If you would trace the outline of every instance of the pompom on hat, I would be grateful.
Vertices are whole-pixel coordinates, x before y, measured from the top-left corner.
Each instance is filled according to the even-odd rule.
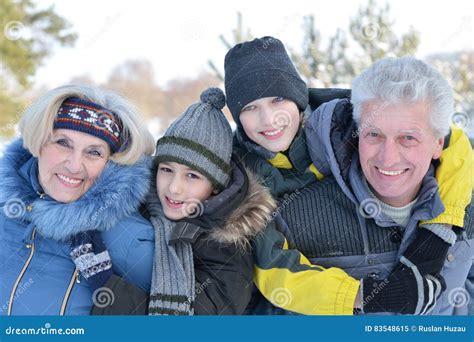
[[[225,94],[218,88],[209,88],[201,93],[199,102],[193,104],[188,108],[171,124],[162,137],[158,140],[155,155],[155,162],[174,162],[188,166],[206,176],[217,190],[222,190],[228,183],[231,175],[232,131],[229,123],[222,110],[225,104]]]

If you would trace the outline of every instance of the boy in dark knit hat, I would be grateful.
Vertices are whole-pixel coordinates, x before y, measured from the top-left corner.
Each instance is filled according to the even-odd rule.
[[[238,44],[229,50],[225,58],[225,86],[228,106],[237,125],[234,141],[234,149],[244,163],[260,176],[284,208],[288,199],[317,181],[331,174],[324,151],[312,160],[309,155],[303,120],[304,113],[311,115],[308,105],[308,89],[296,70],[282,43],[274,37],[265,37]],[[281,308],[305,314],[351,314],[358,305],[359,282],[340,269],[332,267],[327,269],[311,264],[308,259],[295,249],[289,250],[288,246],[299,248],[283,238],[282,231],[289,240],[292,230],[277,216],[279,229],[272,231],[272,225],[267,229],[264,238],[257,239],[254,249],[256,257],[256,285],[268,300]],[[442,265],[448,249],[453,242],[453,232],[438,225],[435,229],[423,230],[429,238],[423,241],[416,240],[408,250],[411,254],[418,250],[417,244],[424,243],[423,251],[438,250],[439,260],[436,265]],[[344,138],[351,137],[351,117],[341,125],[332,127],[334,141],[341,149],[333,148],[341,154],[336,157],[342,164],[346,163],[351,147]],[[446,174],[461,180],[465,175],[448,169],[454,166],[441,163],[437,174],[441,189],[446,181]],[[445,223],[449,226],[453,224],[452,213],[444,213],[431,223]],[[463,144],[462,139],[450,142],[449,149],[444,150],[442,157],[451,158],[457,151],[450,146]],[[290,295],[291,299],[281,302],[275,294],[283,286]],[[458,201],[453,210],[464,213],[464,204]],[[457,202],[446,195],[450,191],[445,191],[442,197],[449,204]],[[380,310],[395,312],[393,307],[384,307]],[[455,221],[462,226],[464,214]],[[471,187],[466,194],[470,201]],[[319,241],[319,243],[331,243],[331,241]],[[315,207],[313,202],[306,207]],[[306,212],[301,215],[312,215]]]
[[[283,45],[277,38],[264,37],[253,41],[238,44],[228,52],[225,58],[225,84],[227,103],[237,127],[234,142],[235,148],[246,164],[253,166],[258,165],[257,173],[263,177],[266,185],[270,188],[274,196],[279,197],[311,183],[316,179],[312,173],[306,173],[308,167],[311,163],[306,147],[304,132],[300,129],[303,113],[308,105],[308,88],[296,70]],[[317,170],[313,169],[318,179],[323,177]]]
[[[230,126],[221,110],[225,104],[225,98],[221,89],[211,88],[201,94],[200,101],[192,105],[174,121],[157,143],[155,158],[156,165],[154,182],[146,204],[155,232],[155,259],[152,280],[149,314],[155,315],[168,314],[175,315],[212,314],[242,314],[250,299],[254,272],[250,242],[255,235],[262,230],[270,219],[274,204],[271,194],[250,174],[239,164],[232,160],[232,134]]]

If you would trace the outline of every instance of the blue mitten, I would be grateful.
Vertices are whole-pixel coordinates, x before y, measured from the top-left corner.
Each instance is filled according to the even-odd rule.
[[[103,241],[101,235],[98,231],[86,231],[78,234],[72,237],[70,243],[71,250],[70,255],[80,273],[83,277],[90,285],[93,291],[104,286],[104,285],[113,273],[112,270],[112,261]]]

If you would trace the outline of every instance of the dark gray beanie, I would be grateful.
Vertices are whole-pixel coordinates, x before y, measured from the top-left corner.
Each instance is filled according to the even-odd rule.
[[[292,100],[296,104],[300,111],[304,111],[308,104],[308,91],[306,83],[302,80],[281,41],[269,36],[259,38],[250,41],[238,44],[228,51],[225,57],[225,88],[227,99],[227,104],[237,125],[240,127],[239,115],[243,107],[251,102],[264,97],[283,97]]]
[[[185,111],[171,124],[162,137],[158,140],[155,155],[155,161],[159,163],[167,161],[180,163],[198,171],[207,177],[218,190],[224,189],[230,179],[231,169],[230,163],[232,151],[232,132],[229,122],[221,110],[225,104],[225,97],[221,89],[215,88],[209,88],[202,93],[200,97],[201,101],[193,104]]]

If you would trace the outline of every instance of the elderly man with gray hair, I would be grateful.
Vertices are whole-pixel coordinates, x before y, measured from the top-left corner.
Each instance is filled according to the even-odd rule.
[[[318,264],[341,267],[354,277],[362,279],[359,293],[361,310],[366,313],[377,312],[389,308],[391,312],[423,314],[430,312],[437,314],[451,314],[464,310],[470,297],[464,286],[472,265],[474,248],[473,239],[472,204],[468,208],[463,228],[438,224],[424,224],[419,227],[420,222],[434,219],[445,210],[434,174],[433,163],[440,155],[449,133],[454,104],[452,89],[442,75],[423,62],[412,57],[382,59],[374,64],[353,81],[351,100],[335,100],[322,105],[306,124],[309,150],[313,158],[322,154],[316,150],[324,145],[328,164],[336,181],[330,181],[315,185],[309,196],[319,195],[336,186],[338,194],[329,209],[339,218],[329,226],[311,225],[317,241],[337,224],[349,227],[340,240],[342,255],[318,258]],[[351,137],[358,137],[358,150],[349,158],[335,157],[334,131],[338,120],[348,116],[343,114],[352,110],[355,125]],[[290,226],[294,208],[298,206],[298,199],[288,210],[287,218]],[[451,245],[446,257],[443,241]],[[447,290],[437,299],[445,281]],[[468,173],[465,186],[472,188]],[[418,238],[420,243],[414,243],[415,249],[409,245]],[[351,207],[354,203],[359,209],[355,212]],[[350,225],[355,221],[358,227]]]
[[[467,313],[472,286],[469,275],[473,262],[474,249],[472,211],[472,166],[469,159],[472,153],[470,146],[459,141],[466,138],[458,128],[450,127],[454,106],[452,89],[442,75],[423,62],[412,57],[382,59],[375,63],[354,80],[351,99],[337,99],[323,104],[307,118],[304,125],[309,153],[314,164],[322,173],[332,175],[303,189],[279,210],[288,227],[285,234],[289,247],[287,254],[297,251],[306,258],[308,266],[315,265],[324,269],[339,268],[361,282],[354,306],[357,312],[368,314],[440,314],[447,315]],[[457,157],[440,163],[446,168],[436,166],[444,146],[451,148],[455,144],[469,147],[467,152],[461,149],[452,150]],[[466,173],[464,184],[450,184],[447,168]],[[292,306],[284,309],[298,308],[297,303],[309,301],[302,292],[290,290]],[[454,210],[461,211],[451,216],[463,219],[437,221],[438,216]],[[262,252],[275,258],[278,254],[275,250]],[[449,187],[440,187],[436,179],[449,183]],[[300,276],[300,288],[309,284]],[[269,230],[263,239],[273,239]]]

